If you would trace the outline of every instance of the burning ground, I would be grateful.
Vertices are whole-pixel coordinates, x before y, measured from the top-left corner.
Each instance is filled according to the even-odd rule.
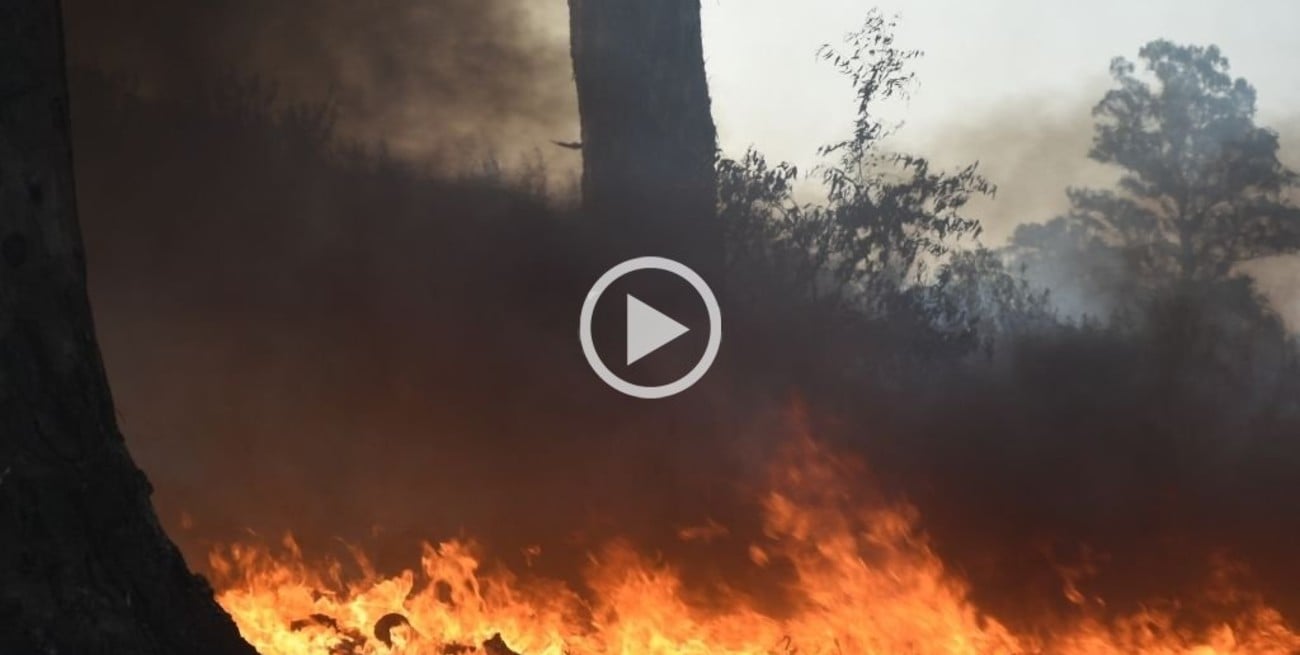
[[[1105,599],[1087,594],[1089,568],[1062,569],[1062,593],[1074,606],[1066,614],[1038,616],[1027,623],[1037,628],[1018,633],[983,611],[972,601],[967,583],[934,552],[915,507],[864,488],[866,473],[859,460],[832,452],[806,434],[795,433],[778,455],[761,496],[762,536],[751,543],[730,544],[748,567],[785,569],[779,581],[760,593],[780,596],[780,612],[770,611],[773,602],[724,586],[700,590],[685,584],[676,562],[616,540],[590,553],[579,585],[571,585],[490,564],[474,544],[461,540],[422,545],[419,566],[390,577],[377,573],[364,551],[352,549],[350,562],[308,562],[290,535],[277,548],[256,542],[231,544],[214,550],[209,558],[220,601],[235,619],[243,635],[265,655],[332,653],[535,653],[545,655],[593,653],[683,654],[903,653],[966,654],[1057,653],[1071,655],[1134,654],[1288,654],[1300,649],[1300,637],[1274,608],[1238,584],[1230,563],[1206,571],[1205,585],[1195,598],[1153,598],[1135,613],[1104,617]],[[730,540],[726,526],[714,522],[679,532],[682,539]],[[528,549],[529,560],[547,556],[545,546]]]

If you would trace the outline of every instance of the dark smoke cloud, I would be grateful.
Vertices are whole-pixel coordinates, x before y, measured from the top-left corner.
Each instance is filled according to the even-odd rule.
[[[395,165],[375,173],[364,160],[310,140],[293,146],[291,132],[258,105],[245,117],[209,103],[207,93],[236,93],[251,78],[276,87],[276,105],[331,103],[337,115],[335,140],[387,145],[394,154],[444,169],[474,169],[486,156],[542,150],[552,168],[577,165],[575,153],[550,146],[549,139],[572,140],[578,128],[566,34],[551,29],[562,1],[544,5],[520,0],[341,0],[192,2],[65,0],[64,5],[71,68],[78,183],[99,332],[123,425],[136,459],[154,480],[162,518],[197,564],[204,560],[198,535],[232,537],[245,527],[268,533],[291,527],[317,534],[350,535],[370,525],[429,533],[492,519],[509,490],[483,482],[498,468],[502,477],[522,477],[492,456],[492,435],[510,428],[456,420],[488,413],[479,405],[493,381],[472,376],[485,365],[474,350],[503,350],[499,342],[526,343],[527,326],[501,337],[488,326],[502,294],[496,256],[518,267],[532,233],[489,224],[507,213],[512,221],[547,214],[539,202],[489,180],[458,182]],[[483,280],[454,301],[441,285],[466,286],[450,272]],[[485,336],[468,346],[461,331],[475,328]],[[182,531],[181,512],[191,517],[195,531]],[[448,501],[457,488],[476,491]]]
[[[64,4],[71,62],[76,66],[96,68],[128,76],[148,93],[191,94],[195,87],[225,74],[254,75],[277,86],[282,101],[334,102],[344,135],[368,141],[385,141],[395,152],[425,158],[438,151],[455,156],[466,152],[551,150],[548,139],[571,139],[576,132],[576,106],[565,34],[555,28],[563,3],[534,3],[517,0],[396,0],[357,2],[350,0],[167,2],[160,0],[67,0]]]

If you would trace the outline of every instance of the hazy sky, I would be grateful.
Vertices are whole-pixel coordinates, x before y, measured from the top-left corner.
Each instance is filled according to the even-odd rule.
[[[1300,71],[1300,42],[1294,30],[1300,23],[1300,2],[1284,0],[1181,2],[1172,0],[1079,2],[1031,0],[929,0],[924,2],[829,0],[703,0],[707,64],[722,147],[732,153],[752,143],[770,156],[806,165],[814,161],[814,148],[843,135],[854,107],[845,81],[814,56],[820,44],[839,41],[843,34],[859,25],[873,5],[899,17],[898,45],[926,52],[915,68],[919,82],[908,101],[890,112],[907,123],[896,139],[899,145],[953,165],[979,158],[1002,189],[997,205],[1014,216],[989,216],[989,237],[1003,239],[1009,226],[1057,204],[1043,189],[1062,189],[1067,180],[1089,181],[1099,173],[1084,160],[1090,137],[1090,109],[1108,85],[1108,62],[1119,54],[1135,60],[1138,47],[1155,38],[1220,46],[1230,59],[1234,73],[1250,80],[1259,90],[1260,121],[1282,130],[1285,145],[1293,149],[1299,136],[1285,124],[1300,127]]]
[[[720,141],[725,152],[736,153],[752,144],[773,159],[791,160],[805,168],[816,162],[815,148],[845,135],[854,107],[847,82],[814,56],[820,44],[839,42],[844,34],[860,25],[872,6],[898,17],[898,46],[926,53],[914,66],[918,81],[909,100],[889,109],[889,117],[906,122],[892,144],[952,167],[977,160],[999,189],[996,199],[974,203],[971,213],[983,221],[985,244],[1001,245],[1019,222],[1047,220],[1065,207],[1064,189],[1070,185],[1107,184],[1115,172],[1086,160],[1092,132],[1090,110],[1109,85],[1108,64],[1115,55],[1135,59],[1140,45],[1160,37],[1183,43],[1217,44],[1230,60],[1233,73],[1252,81],[1258,92],[1259,122],[1280,131],[1285,161],[1300,169],[1300,42],[1300,2],[1293,0],[1226,1],[1120,0],[1077,2],[1034,0],[928,0],[923,2],[830,0],[703,0],[706,59]],[[1259,283],[1294,328],[1300,328],[1300,263],[1284,260],[1257,269]]]
[[[898,18],[898,46],[926,53],[913,66],[918,81],[909,100],[887,107],[887,117],[907,123],[888,146],[928,157],[945,168],[979,161],[984,174],[999,187],[996,199],[975,202],[968,210],[985,225],[984,243],[1000,246],[1018,223],[1047,220],[1063,209],[1067,185],[1109,185],[1116,173],[1086,159],[1092,132],[1090,110],[1109,85],[1108,64],[1115,55],[1135,58],[1140,45],[1157,38],[1222,47],[1235,74],[1249,79],[1259,91],[1260,122],[1281,132],[1285,159],[1300,170],[1300,37],[1300,0],[1108,0],[1084,2],[1049,0],[702,0],[705,51],[715,118],[724,152],[737,156],[751,143],[773,160],[788,160],[809,171],[817,147],[847,135],[855,106],[848,83],[815,55],[821,44],[837,44],[876,7]],[[346,137],[388,142],[397,153],[476,166],[486,148],[510,162],[539,154],[560,183],[575,182],[581,155],[549,143],[578,138],[576,107],[568,49],[567,0],[408,0],[374,3],[345,0],[306,0],[289,4],[243,0],[203,3],[203,12],[158,0],[65,0],[73,61],[125,71],[127,79],[149,78],[161,86],[242,66],[268,76],[286,96],[314,101],[329,95],[339,108]],[[1300,289],[1300,266],[1292,279],[1275,287]]]
[[[1284,160],[1300,170],[1300,37],[1300,0],[1141,0],[1099,0],[1079,3],[1056,0],[702,0],[705,52],[715,119],[723,152],[736,156],[752,144],[773,160],[791,161],[807,171],[816,163],[815,148],[843,137],[850,128],[854,103],[848,83],[815,55],[821,44],[836,44],[861,24],[873,6],[898,17],[898,47],[925,51],[914,67],[918,82],[908,100],[887,108],[888,118],[906,123],[889,146],[928,157],[946,168],[979,161],[985,174],[998,186],[997,198],[973,202],[969,212],[984,224],[984,244],[1000,246],[1020,222],[1048,220],[1065,208],[1066,186],[1109,185],[1117,173],[1086,159],[1092,135],[1091,108],[1110,85],[1108,65],[1116,55],[1135,59],[1141,45],[1158,38],[1199,45],[1217,44],[1230,60],[1233,74],[1247,78],[1258,90],[1259,122],[1281,132]],[[568,18],[565,0],[520,0],[539,39],[559,48],[567,47]],[[1260,281],[1294,325],[1300,326],[1300,265],[1273,266]],[[531,151],[554,131],[577,131],[575,126],[546,127],[511,141]],[[542,150],[557,170],[577,169],[575,155]]]
[[[820,44],[835,41],[860,23],[872,5],[900,17],[899,45],[924,50],[926,56],[915,67],[921,82],[906,110],[907,119],[916,131],[942,129],[952,123],[972,123],[978,115],[1026,103],[1051,105],[1049,111],[1082,99],[1090,103],[1105,84],[1108,61],[1119,54],[1133,59],[1140,44],[1161,37],[1187,43],[1218,44],[1229,57],[1235,72],[1250,79],[1260,91],[1260,110],[1265,118],[1289,114],[1300,102],[1300,42],[1295,31],[1300,22],[1300,1],[1280,0],[1186,2],[1114,0],[1082,3],[1035,0],[928,0],[924,2],[829,0],[704,0],[705,42],[717,119],[726,145],[757,141],[773,152],[792,157],[806,155],[805,141],[831,139],[848,117],[844,85],[813,54]]]
[[[843,138],[850,126],[854,104],[848,83],[815,55],[821,44],[837,44],[876,7],[898,18],[898,46],[925,52],[913,68],[918,80],[909,100],[889,107],[888,117],[906,123],[891,145],[953,167],[978,160],[999,189],[996,201],[979,203],[972,211],[985,222],[986,242],[1000,245],[1018,222],[1047,219],[1062,208],[1067,184],[1107,184],[1115,174],[1086,160],[1092,129],[1091,108],[1109,86],[1108,65],[1115,55],[1136,59],[1139,47],[1158,37],[1186,43],[1219,45],[1231,62],[1233,73],[1251,81],[1259,91],[1260,122],[1280,130],[1289,163],[1300,168],[1300,46],[1294,27],[1300,24],[1300,0],[1182,0],[1106,0],[1083,2],[1049,0],[702,0],[706,64],[721,145],[725,153],[738,154],[752,144],[772,159],[792,161],[807,171],[814,163],[817,146]],[[567,51],[568,19],[566,0],[516,0],[539,40],[562,52]],[[506,141],[528,152],[540,146],[556,168],[577,168],[577,158],[546,147],[554,132],[572,132],[559,138],[576,138],[576,120],[572,126],[548,126]]]

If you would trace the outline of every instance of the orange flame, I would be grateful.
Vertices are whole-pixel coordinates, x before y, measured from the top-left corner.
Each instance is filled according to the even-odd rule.
[[[791,563],[795,609],[781,618],[765,615],[739,594],[722,594],[721,606],[702,608],[688,601],[676,569],[640,554],[627,544],[613,543],[592,558],[584,595],[556,581],[525,579],[507,572],[485,572],[472,544],[456,541],[424,545],[420,569],[389,577],[378,574],[363,552],[351,553],[361,574],[345,581],[342,565],[308,566],[292,537],[284,539],[282,555],[267,548],[234,544],[216,550],[209,561],[220,600],[245,637],[264,655],[388,654],[451,655],[462,653],[549,655],[623,654],[630,655],[1012,654],[1016,653],[1186,655],[1252,654],[1281,655],[1300,652],[1300,635],[1275,611],[1253,600],[1243,610],[1199,631],[1180,627],[1178,605],[1171,604],[1106,622],[1088,617],[1046,636],[1016,634],[972,604],[966,583],[946,568],[918,526],[918,513],[907,504],[866,503],[849,491],[861,468],[852,459],[834,456],[811,439],[802,438],[784,456],[763,501],[766,539],[748,548],[753,565],[766,566],[779,558]],[[723,526],[712,523],[683,537],[696,539],[726,532]],[[1080,593],[1069,579],[1066,593]]]

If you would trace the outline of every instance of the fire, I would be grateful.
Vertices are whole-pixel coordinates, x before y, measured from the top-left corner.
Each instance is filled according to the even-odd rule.
[[[851,488],[862,472],[854,459],[836,456],[810,438],[799,438],[782,459],[763,500],[765,539],[748,547],[752,567],[763,567],[782,560],[791,567],[793,610],[777,618],[764,613],[740,593],[722,591],[708,608],[690,600],[677,569],[617,542],[592,555],[582,593],[567,584],[484,568],[477,547],[463,540],[424,545],[419,568],[390,577],[379,574],[362,551],[351,552],[358,575],[345,576],[343,565],[309,566],[292,537],[286,537],[280,549],[234,544],[214,550],[209,563],[220,603],[232,615],[244,637],[264,655],[456,655],[462,653],[549,655],[622,654],[630,655],[1015,654],[1101,655],[1138,653],[1148,655],[1288,654],[1300,652],[1300,636],[1279,613],[1246,595],[1234,596],[1234,612],[1197,629],[1186,628],[1177,603],[1155,604],[1136,615],[1107,620],[1085,617],[1045,634],[1017,634],[976,607],[962,578],[946,568],[920,528],[918,512],[904,503],[864,502]],[[706,538],[726,533],[725,527],[711,521],[703,530],[683,530],[682,538]],[[1072,580],[1066,593],[1080,594]]]

